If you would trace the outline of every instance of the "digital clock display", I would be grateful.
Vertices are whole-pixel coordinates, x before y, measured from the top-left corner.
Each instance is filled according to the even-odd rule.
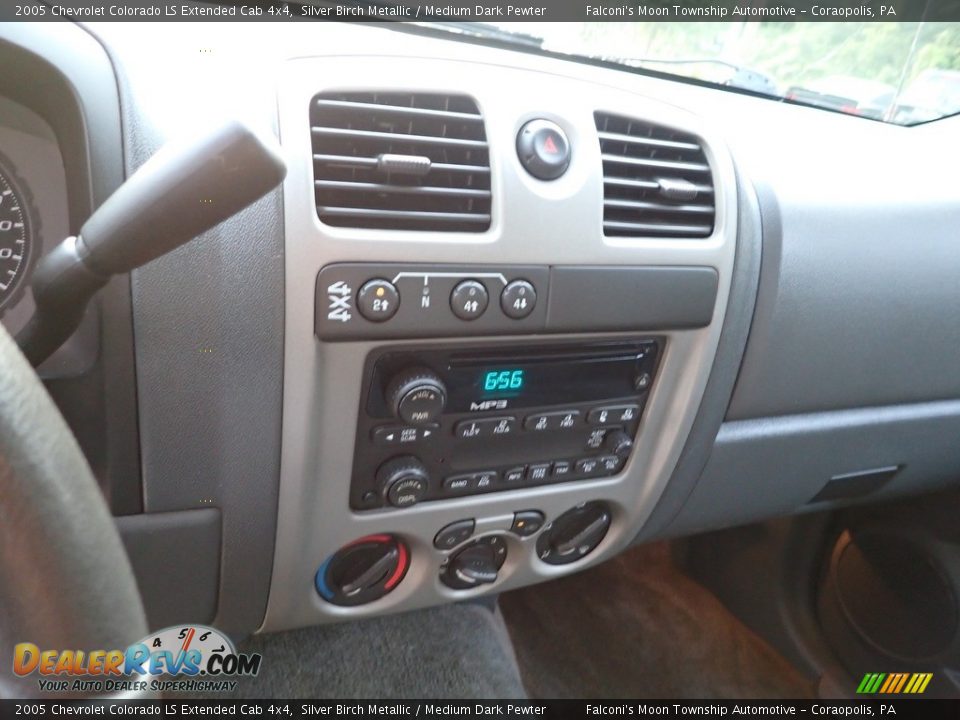
[[[525,383],[525,370],[517,368],[508,368],[506,369],[497,369],[484,371],[481,376],[481,386],[485,392],[489,393],[500,392],[519,392],[523,390]]]

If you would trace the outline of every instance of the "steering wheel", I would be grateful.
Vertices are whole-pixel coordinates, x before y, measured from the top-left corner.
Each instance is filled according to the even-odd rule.
[[[0,325],[0,697],[41,697],[37,671],[20,678],[13,673],[14,645],[29,641],[41,650],[122,650],[147,635],[144,607],[128,559],[110,513],[92,473],[74,437],[41,382],[6,330]],[[49,675],[48,679],[74,679]]]

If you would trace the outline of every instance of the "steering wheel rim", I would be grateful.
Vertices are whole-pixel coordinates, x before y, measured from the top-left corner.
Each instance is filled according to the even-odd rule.
[[[141,597],[127,556],[104,498],[75,438],[39,379],[6,330],[0,325],[0,697],[40,697],[37,672],[20,678],[12,672],[14,645],[28,641],[42,650],[57,649],[107,650],[124,648],[147,635],[147,627]]]

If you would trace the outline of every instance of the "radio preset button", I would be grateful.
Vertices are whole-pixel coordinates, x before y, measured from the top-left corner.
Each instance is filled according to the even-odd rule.
[[[443,482],[443,489],[451,493],[462,493],[471,491],[476,489],[476,475],[472,474],[467,474],[448,477]]]
[[[615,455],[605,455],[598,458],[599,463],[603,471],[609,473],[615,473],[619,471],[622,465],[623,461],[621,458]]]
[[[520,482],[524,479],[526,471],[526,466],[520,466],[518,467],[512,468],[504,472],[503,477],[504,482],[511,483],[516,483]]]
[[[498,477],[498,473],[495,471],[483,471],[476,473],[476,490],[486,490],[493,486]]]
[[[480,317],[485,311],[489,302],[489,295],[484,285],[477,280],[464,280],[453,289],[450,300],[451,309],[458,318],[469,321]]]
[[[524,429],[535,432],[544,431],[549,431],[574,428],[579,421],[580,412],[576,410],[565,410],[561,411],[555,411],[527,416],[524,421]]]
[[[383,322],[393,317],[397,311],[400,303],[400,296],[395,286],[387,280],[381,279],[375,279],[367,282],[359,289],[357,296],[357,308],[363,317],[373,322]]]
[[[619,405],[598,407],[590,410],[587,416],[588,423],[592,425],[614,425],[632,422],[639,417],[639,406],[635,404]]]
[[[453,522],[447,525],[438,532],[433,541],[434,547],[440,550],[448,550],[452,549],[466,540],[473,535],[475,528],[475,519],[467,519]]]
[[[514,433],[516,426],[516,417],[483,418],[474,420],[462,420],[455,425],[454,432],[455,436],[461,439],[471,439],[481,437],[495,437],[508,435]]]
[[[576,466],[576,473],[582,475],[592,475],[598,472],[600,468],[600,464],[598,458],[585,458],[577,461]]]
[[[532,313],[535,307],[537,298],[534,286],[526,280],[514,280],[507,284],[501,294],[500,300],[501,308],[505,315],[513,319],[523,319]]]
[[[586,446],[589,449],[599,449],[603,444],[607,433],[607,429],[593,429],[587,439]]]
[[[546,479],[550,473],[551,465],[550,463],[543,463],[541,464],[533,464],[528,467],[527,474],[527,478],[532,481],[538,481]]]

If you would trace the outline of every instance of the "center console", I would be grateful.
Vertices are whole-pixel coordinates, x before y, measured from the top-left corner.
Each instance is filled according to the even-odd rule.
[[[281,482],[276,553],[264,630],[275,630],[433,605],[549,580],[610,557],[636,537],[664,490],[692,426],[715,356],[730,287],[736,236],[736,194],[732,164],[722,142],[701,119],[651,99],[630,75],[615,90],[604,71],[520,55],[511,69],[488,61],[487,50],[437,41],[426,43],[439,58],[305,58],[288,62],[280,89],[280,132],[289,169],[284,188],[286,235],[286,318]]]

